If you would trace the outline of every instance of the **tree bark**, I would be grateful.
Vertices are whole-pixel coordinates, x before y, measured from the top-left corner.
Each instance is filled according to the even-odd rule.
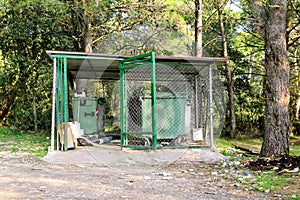
[[[234,96],[233,84],[232,77],[231,69],[229,65],[229,61],[226,61],[225,64],[226,77],[227,81],[227,86],[229,101],[229,106],[230,116],[229,114],[230,120],[230,135],[229,135],[231,139],[235,138],[236,132],[236,117],[235,113]],[[222,40],[223,54],[224,57],[228,57],[227,37],[224,26],[223,18],[223,14],[222,14],[224,6],[227,4],[221,5],[219,4],[217,5],[218,13],[220,28],[221,36]]]
[[[84,40],[85,52],[90,53],[94,52],[93,51],[92,48],[92,43],[93,39],[91,35],[91,25],[89,21],[90,20],[86,20],[88,21],[86,32],[84,35]],[[85,16],[86,18],[89,16]]]
[[[252,9],[253,16],[257,18],[257,27],[265,43],[265,58],[266,80],[265,90],[266,96],[266,102],[267,106],[266,110],[264,139],[261,151],[262,156],[272,156],[289,155],[289,143],[290,137],[289,126],[290,120],[288,108],[290,99],[289,82],[289,71],[290,69],[287,54],[286,32],[287,8],[287,0],[270,0],[268,5],[263,6],[261,1],[255,0],[257,1],[249,1]]]
[[[34,90],[33,103],[33,110],[34,124],[34,131],[37,132],[38,127],[37,123],[38,125],[37,120],[37,111],[36,107],[37,109],[36,104],[36,94]]]
[[[202,0],[195,0],[195,48],[194,53],[196,57],[202,57],[203,53],[202,44]]]
[[[91,32],[92,26],[90,21],[90,17],[87,11],[85,10],[84,10],[82,18],[83,18],[84,25],[83,34],[84,46],[83,48],[84,52],[88,53],[92,53],[93,51],[92,46],[92,42],[93,40]],[[76,91],[77,93],[86,92],[86,96],[87,94],[87,81],[86,79],[82,79],[76,78]],[[84,0],[82,2],[84,8],[87,8],[88,5],[86,1]],[[96,3],[98,4],[99,2],[97,1]]]
[[[299,66],[298,66],[299,64],[297,63],[300,63],[300,59],[298,62],[298,58],[297,55],[298,51],[297,48],[294,54],[295,62],[294,71],[295,71],[294,73],[295,77],[299,77]],[[300,90],[298,90],[298,93],[296,103],[295,120],[298,121],[299,119],[300,102]],[[300,84],[300,80],[298,79],[296,83],[296,88],[299,88]]]
[[[9,114],[12,107],[16,100],[17,100],[18,96],[14,93],[12,91],[12,95],[9,95],[6,99],[7,102],[5,106],[2,105],[0,109],[1,113],[0,111],[0,121],[2,125],[5,124],[6,124],[6,119]]]
[[[203,15],[202,8],[202,0],[196,0],[194,1],[195,5],[195,25],[194,23],[195,29],[195,42],[194,55],[197,57],[201,57],[203,56],[202,37],[202,13]],[[198,122],[196,123],[196,127],[198,123],[198,127],[195,128],[201,128],[203,127],[203,123],[202,110],[203,109],[202,104],[202,80],[201,76],[197,77],[198,83],[199,84],[194,87],[197,87],[199,89],[198,94],[198,102],[195,102],[199,105],[198,109],[200,112],[198,112]]]

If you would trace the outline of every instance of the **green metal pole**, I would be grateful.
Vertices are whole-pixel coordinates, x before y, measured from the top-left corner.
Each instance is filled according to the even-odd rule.
[[[127,100],[128,96],[127,96],[126,79],[126,71],[123,67],[123,92],[124,99],[123,103],[124,107],[123,106],[124,112],[124,118],[123,116],[124,122],[123,120],[124,124],[124,130],[123,128],[124,139],[125,145],[128,146],[128,134],[129,136],[128,129],[128,109],[127,104],[128,106]],[[123,65],[124,68],[125,66]]]
[[[152,114],[152,130],[153,134],[152,143],[153,148],[157,148],[157,138],[156,121],[156,77],[155,60],[155,53],[153,52],[151,52],[151,59],[152,63],[151,70],[151,90]]]
[[[58,58],[58,84],[57,93],[58,91],[57,100],[57,119],[57,127],[60,126],[61,126],[62,122],[62,59],[60,58]],[[58,147],[60,147],[59,143],[60,137],[58,131],[57,134],[57,149],[63,150]]]
[[[124,74],[123,63],[120,62],[119,64],[120,66],[120,126],[121,142],[121,146],[123,147],[125,143],[123,142],[125,142],[124,133],[125,129],[124,124]]]
[[[62,123],[60,121],[61,117],[60,119],[61,114],[60,116],[61,109],[60,107],[61,105],[61,85],[62,87],[61,80],[62,80],[61,75],[62,74],[61,69],[61,60],[62,59],[58,58],[57,66],[58,70],[58,85],[57,90],[58,94],[57,101],[57,124],[58,124]]]
[[[64,115],[64,122],[68,122],[69,121],[68,116],[69,118],[68,114],[69,116],[68,107],[68,90],[67,73],[67,60],[68,59],[64,58],[64,70],[63,75],[64,73],[64,77],[63,81],[64,79],[63,86],[64,84],[63,93],[64,94],[63,101],[63,106],[64,108],[63,107]]]
[[[64,70],[63,75],[64,73],[63,86],[64,84],[63,93],[64,94],[63,101],[63,111],[64,115],[63,117],[63,121],[65,125],[64,144],[64,150],[67,150],[68,144],[67,124],[67,123],[69,120],[68,101],[68,90],[67,73],[67,58],[64,58]]]
[[[124,63],[132,61],[138,61],[136,60],[140,61],[147,60],[150,60],[146,58],[145,60],[144,58],[150,56],[148,57],[152,57],[154,52],[150,52],[148,53],[142,54],[135,56],[130,57],[125,59],[126,60],[122,63]],[[142,60],[140,59],[142,58],[144,59]]]
[[[126,80],[125,78],[126,74],[126,70],[145,66],[145,67],[150,65],[151,69],[151,88],[152,100],[151,98],[152,106],[152,132],[149,134],[152,134],[152,140],[153,140],[151,148],[157,148],[156,122],[156,94],[155,71],[155,54],[152,52],[140,55],[124,59],[119,62],[120,74],[120,121],[121,143],[122,147],[128,147],[128,134],[146,134],[143,132],[128,132],[127,128],[128,118],[127,101]]]

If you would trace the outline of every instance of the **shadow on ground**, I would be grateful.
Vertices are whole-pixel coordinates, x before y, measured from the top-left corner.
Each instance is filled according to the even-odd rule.
[[[126,165],[140,165],[155,166],[166,165],[171,164],[177,162],[201,162],[212,163],[228,159],[228,158],[219,153],[216,149],[205,148],[199,149],[167,149],[145,150],[136,150],[122,149],[118,146],[108,145],[99,145],[95,146],[83,146],[79,147],[74,150],[49,152],[42,160],[48,163],[55,164],[95,164],[115,168]]]

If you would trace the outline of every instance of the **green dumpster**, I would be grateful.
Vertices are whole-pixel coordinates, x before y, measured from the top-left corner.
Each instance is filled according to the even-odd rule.
[[[74,121],[76,121],[80,123],[80,128],[85,130],[84,131],[85,136],[86,135],[91,134],[98,133],[98,118],[97,114],[98,110],[98,99],[100,98],[94,97],[73,97],[72,102],[73,100],[73,115]]]
[[[180,135],[185,135],[185,109],[187,102],[187,96],[185,95],[168,93],[166,92],[158,92],[156,95],[156,106],[157,114],[156,118],[157,126],[156,124],[157,130],[157,139],[173,139]],[[151,104],[151,95],[141,95],[140,97],[142,113],[142,132],[152,132],[152,118],[151,111],[152,113]]]

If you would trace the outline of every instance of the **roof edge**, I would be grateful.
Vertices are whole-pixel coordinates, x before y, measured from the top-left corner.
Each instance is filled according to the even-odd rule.
[[[156,60],[163,61],[174,61],[174,62],[182,60],[198,62],[224,62],[229,61],[229,58],[225,57],[204,57],[186,56],[155,56]],[[62,51],[50,50],[46,50],[46,52],[52,59],[52,55],[58,55],[77,56],[89,56],[94,57],[113,58],[119,58],[123,59],[128,58],[136,55],[122,55],[108,54],[90,53],[82,52]]]

